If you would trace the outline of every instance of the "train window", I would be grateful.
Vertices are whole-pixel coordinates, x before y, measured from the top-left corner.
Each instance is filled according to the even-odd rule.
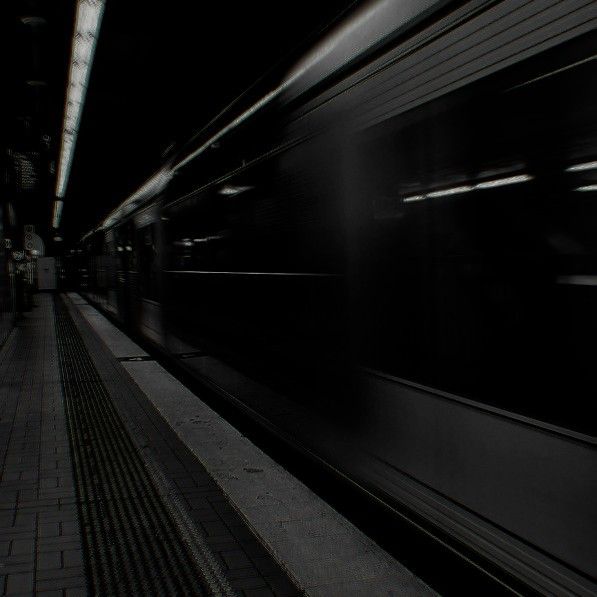
[[[336,272],[341,265],[341,240],[337,223],[339,219],[337,210],[341,208],[337,188],[329,188],[331,178],[325,173],[330,167],[330,154],[319,147],[300,147],[282,154],[251,170],[244,179],[213,190],[168,211],[169,270],[253,272]],[[244,189],[237,193],[221,193],[222,188]]]
[[[158,258],[156,232],[155,224],[150,224],[140,229],[139,234],[139,244],[140,290],[142,298],[159,301],[158,270],[159,265]]]
[[[362,275],[360,335],[363,361],[375,368],[443,390],[578,430],[595,432],[594,405],[585,398],[597,392],[594,369],[597,328],[596,292],[597,268],[597,128],[595,116],[597,76],[593,59],[595,38],[583,38],[498,75],[430,103],[366,132],[362,137],[360,193],[369,200],[361,229],[360,270]]]

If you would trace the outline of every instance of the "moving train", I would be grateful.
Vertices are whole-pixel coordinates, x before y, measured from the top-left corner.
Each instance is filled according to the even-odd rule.
[[[597,593],[597,359],[597,124],[595,3],[587,0],[474,0],[454,2],[427,0],[379,0],[363,3],[326,32],[303,56],[278,66],[191,139],[172,150],[159,171],[82,240],[85,269],[80,288],[99,307],[179,361],[187,369],[287,439],[304,448],[387,504],[396,505],[540,593],[589,595]]]

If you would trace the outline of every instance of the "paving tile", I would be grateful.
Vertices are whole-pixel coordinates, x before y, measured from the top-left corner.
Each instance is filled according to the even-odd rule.
[[[26,539],[16,539],[12,541],[10,553],[15,556],[20,555],[24,555],[33,554],[35,546],[35,542],[33,538],[28,538]]]
[[[62,521],[60,523],[60,533],[62,536],[77,535],[80,530],[79,524],[78,517],[75,517],[74,519]]]
[[[35,530],[28,527],[23,527],[14,525],[16,526],[4,527],[0,528],[0,537],[4,538],[4,537],[12,539],[34,539]]]
[[[227,527],[222,522],[218,521],[206,521],[201,523],[202,526],[208,536],[216,536],[227,535],[229,531]]]
[[[233,580],[260,577],[260,576],[252,566],[247,568],[240,568],[232,570],[226,570],[225,575],[228,580]]]
[[[220,553],[226,564],[229,569],[248,568],[252,568],[252,563],[244,552],[240,550],[233,550],[229,551],[224,551]]]
[[[8,369],[0,358],[0,409],[6,408],[11,412],[0,420],[0,458],[4,453],[5,470],[0,482],[0,528],[11,528],[13,541],[0,543],[0,553],[8,552],[7,563],[11,566],[6,582],[14,585],[13,593],[24,592],[30,595],[32,582],[40,595],[71,597],[87,594],[76,500],[60,378],[57,366],[56,342],[51,297],[40,298],[40,307],[25,321],[19,343],[11,348],[18,360]],[[265,573],[281,571],[275,563],[266,564],[267,554],[243,524],[225,496],[193,455],[131,380],[122,365],[109,356],[92,353],[92,357],[107,384],[119,412],[129,421],[129,427],[137,444],[151,446],[149,451],[172,485],[174,491],[199,529],[207,535],[207,540],[214,551],[219,552],[232,580],[238,582],[245,596],[256,590],[253,596],[271,595],[271,586],[264,578]],[[252,561],[248,555],[265,560]],[[38,575],[31,575],[35,565]],[[22,592],[19,582],[27,586]],[[12,427],[12,434],[3,433]],[[11,438],[2,444],[3,437]]]
[[[54,546],[43,541],[58,536],[62,519],[70,523],[73,519],[68,512],[61,512],[59,499],[76,498],[73,488],[69,446],[58,364],[52,301],[49,295],[35,298],[39,305],[22,320],[9,342],[0,351],[0,438],[7,437],[6,442],[0,442],[0,461],[4,462],[0,486],[0,546],[8,591],[12,594],[31,594],[35,580],[35,570],[42,574],[62,568],[62,553]],[[60,491],[59,495],[52,495],[51,491]],[[77,536],[77,547],[82,546]],[[7,555],[7,542],[10,546]]]
[[[26,560],[28,561],[16,562],[5,562],[5,566],[3,570],[5,574],[22,573],[26,573],[35,571],[35,566],[33,560]]]
[[[201,508],[203,509],[192,510],[190,513],[191,518],[195,521],[200,522],[217,521],[221,520],[218,514],[215,510],[208,508]]]
[[[207,536],[205,539],[206,543],[215,551],[224,550],[229,550],[234,547],[238,546],[238,543],[232,535],[226,534],[216,536]]]
[[[38,492],[37,488],[35,489],[20,489],[18,492],[18,499],[19,503],[27,502],[37,500],[38,496]]]
[[[272,561],[273,561],[272,557],[266,549],[254,538],[252,540],[239,542],[240,545],[245,553],[251,558],[255,558],[264,557]]]
[[[245,597],[276,597],[275,593],[268,588],[249,588],[244,590]]]
[[[54,476],[50,476],[48,477],[44,477],[40,479],[40,487],[43,488],[57,488],[58,486],[58,477]]]
[[[267,584],[264,578],[260,577],[250,577],[252,578],[239,579],[231,580],[230,583],[232,587],[236,589],[245,591],[249,589],[267,588]]]
[[[70,535],[64,535],[49,537],[40,537],[38,541],[40,548],[54,546],[60,547],[62,549],[69,549],[64,546],[80,540],[79,534],[72,534]]]
[[[253,563],[259,572],[265,576],[267,576],[271,574],[275,575],[279,573],[279,566],[273,561],[271,557],[264,556],[260,557],[252,558]]]
[[[76,577],[80,577],[84,574],[82,566],[78,566],[76,567],[66,568],[50,569],[42,570],[37,573],[36,577],[36,581],[39,582],[47,580],[58,579],[62,579]]]
[[[15,514],[16,510],[0,510],[0,527],[9,527],[14,526],[15,522]]]
[[[38,522],[37,517],[37,513],[32,513],[22,512],[18,508],[15,513],[14,524],[15,527],[28,528],[32,530],[36,529]]]
[[[43,552],[39,551],[37,554],[37,566],[38,570],[59,569],[62,565],[62,551],[49,551]]]
[[[297,590],[285,575],[279,574],[268,576],[270,575],[265,576],[267,583],[272,589],[277,597],[292,597],[297,595]]]
[[[51,523],[43,523],[38,526],[38,536],[43,538],[52,537],[56,537],[60,535],[60,523],[56,522]]]
[[[85,587],[86,583],[84,576],[80,575],[79,576],[63,577],[36,581],[35,585],[36,591],[52,590]]]
[[[179,489],[189,488],[196,488],[197,486],[193,478],[191,477],[186,476],[181,478],[177,478],[176,477],[175,482]]]
[[[27,573],[22,573],[8,574],[6,580],[6,591],[7,595],[22,593],[32,592],[34,585],[33,572]]]
[[[64,567],[72,567],[83,566],[83,554],[82,550],[65,550],[63,553],[63,563]]]
[[[54,508],[40,513],[39,517],[40,523],[45,522],[54,522],[71,521],[77,519],[77,512],[73,509],[62,509]]]

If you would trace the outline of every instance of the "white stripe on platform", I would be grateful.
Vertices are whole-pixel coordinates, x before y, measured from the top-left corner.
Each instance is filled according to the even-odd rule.
[[[430,588],[298,480],[286,471],[204,403],[155,361],[121,362],[133,379],[179,436],[196,456],[226,495],[230,502],[306,595],[325,597],[341,596],[436,595]],[[87,306],[74,303],[115,356],[121,341],[118,335],[107,331],[112,324],[96,312],[95,317],[85,312]],[[139,355],[144,353],[138,346],[134,351]]]

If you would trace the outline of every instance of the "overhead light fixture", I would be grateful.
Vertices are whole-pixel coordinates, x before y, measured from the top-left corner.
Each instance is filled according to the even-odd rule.
[[[246,191],[254,188],[250,186],[240,186],[226,185],[218,190],[218,193],[225,196],[233,196]]]
[[[566,168],[566,171],[571,172],[584,171],[588,170],[597,169],[597,161],[591,161],[570,166],[570,167]]]
[[[75,25],[71,53],[69,75],[67,87],[65,110],[56,189],[56,196],[60,198],[64,197],[67,185],[75,147],[81,115],[85,99],[93,57],[105,4],[105,0],[78,0],[77,4]]]
[[[489,180],[478,183],[474,185],[465,185],[433,191],[426,194],[414,195],[402,198],[402,202],[407,203],[421,201],[428,198],[435,198],[459,194],[472,191],[498,187],[525,182],[534,179],[531,175],[524,174]],[[576,189],[579,190],[593,190],[589,188]]]
[[[532,176],[524,174],[514,176],[480,182],[473,187],[476,189],[483,189],[492,188],[525,182],[531,180],[532,180]]]
[[[63,201],[58,199],[54,201],[53,209],[52,226],[54,229],[58,229],[60,224],[61,216],[63,208]]]
[[[597,191],[597,184],[591,184],[593,185],[588,185],[579,187],[575,189],[575,191],[586,192],[592,192]]]
[[[474,189],[472,186],[464,185],[463,186],[453,187],[445,189],[435,191],[427,193],[426,197],[431,198],[441,197],[446,196],[468,192]]]

